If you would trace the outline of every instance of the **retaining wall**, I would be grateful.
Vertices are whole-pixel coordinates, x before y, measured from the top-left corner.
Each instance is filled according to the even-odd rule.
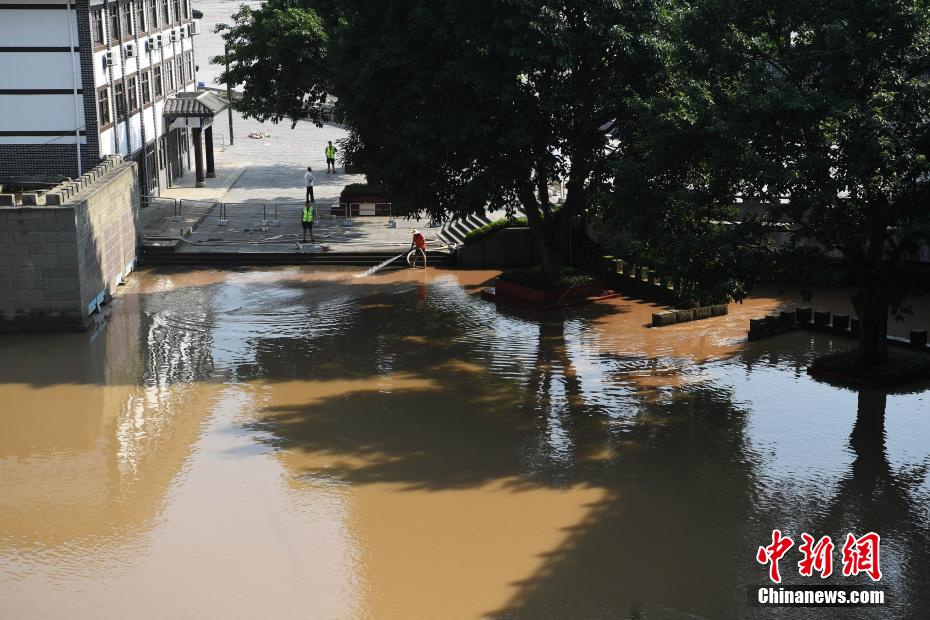
[[[500,230],[474,242],[461,247],[457,251],[457,259],[459,267],[474,268],[527,268],[538,264],[538,253],[536,249],[531,230],[526,227],[514,227]]]
[[[140,192],[134,163],[122,163],[117,159],[102,164],[74,193],[60,192],[51,201],[46,194],[45,205],[0,208],[0,332],[73,331],[85,329],[91,317],[135,266]]]

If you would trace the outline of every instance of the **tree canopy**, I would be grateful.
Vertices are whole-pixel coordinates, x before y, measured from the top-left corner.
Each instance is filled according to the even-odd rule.
[[[667,87],[644,99],[639,110],[641,120],[626,159],[618,169],[619,216],[644,225],[633,229],[653,250],[661,248],[686,272],[688,255],[702,256],[695,244],[711,242],[711,257],[730,263],[721,273],[736,277],[726,284],[732,288],[753,280],[753,273],[737,265],[752,265],[753,246],[776,237],[777,225],[785,232],[780,253],[792,266],[791,276],[850,278],[857,286],[854,304],[862,324],[861,357],[878,362],[885,358],[888,311],[930,284],[926,269],[912,261],[907,247],[927,238],[928,152],[930,133],[930,14],[927,1],[829,0],[817,3],[717,0],[680,13],[673,41],[673,60],[667,63]],[[733,204],[737,196],[748,200],[743,206]]]
[[[498,0],[468,1],[390,0],[379,3],[347,0],[336,5],[308,0],[270,0],[261,9],[239,14],[226,35],[233,68],[227,78],[245,82],[245,91],[260,90],[240,102],[240,109],[259,118],[299,118],[307,115],[307,106],[323,88],[338,98],[338,108],[351,133],[343,154],[364,166],[371,180],[387,186],[397,206],[407,212],[444,217],[499,208],[521,208],[527,215],[547,272],[559,270],[568,250],[572,221],[594,195],[606,188],[610,175],[610,132],[625,122],[621,103],[649,84],[657,68],[658,37],[664,15],[657,0],[620,3],[610,0]],[[279,87],[289,74],[289,64],[272,62],[264,75],[255,74],[261,48],[273,43],[259,34],[285,18],[315,27],[304,30],[291,27],[291,33],[310,40],[306,50],[300,50],[293,86]],[[563,180],[567,191],[565,203],[558,208],[550,201],[549,186]]]

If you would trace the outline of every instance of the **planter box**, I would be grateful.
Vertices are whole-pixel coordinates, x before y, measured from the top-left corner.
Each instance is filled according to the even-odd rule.
[[[517,301],[536,306],[547,307],[556,307],[569,304],[593,296],[600,295],[603,291],[603,284],[597,281],[577,286],[543,290],[528,287],[511,282],[498,279],[495,284],[495,294],[498,299],[505,299]]]

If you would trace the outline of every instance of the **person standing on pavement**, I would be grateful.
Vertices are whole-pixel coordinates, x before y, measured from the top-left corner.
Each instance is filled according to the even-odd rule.
[[[311,167],[308,167],[305,176],[306,197],[305,200],[307,202],[315,202],[314,195],[313,191],[314,179]]]
[[[303,241],[306,244],[308,231],[309,231],[311,242],[315,242],[313,235],[314,209],[312,203],[306,202],[303,208],[302,215]]]
[[[335,157],[337,150],[333,145],[332,141],[329,141],[327,146],[325,149],[325,154],[327,165],[327,173],[332,172],[334,175],[336,172],[335,161]]]

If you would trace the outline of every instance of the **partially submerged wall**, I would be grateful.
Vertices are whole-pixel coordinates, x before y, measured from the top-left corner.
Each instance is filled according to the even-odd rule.
[[[92,315],[134,267],[136,258],[137,227],[139,208],[139,190],[135,164],[111,159],[71,190],[51,191],[45,195],[45,205],[22,205],[0,208],[0,333],[86,329]]]

